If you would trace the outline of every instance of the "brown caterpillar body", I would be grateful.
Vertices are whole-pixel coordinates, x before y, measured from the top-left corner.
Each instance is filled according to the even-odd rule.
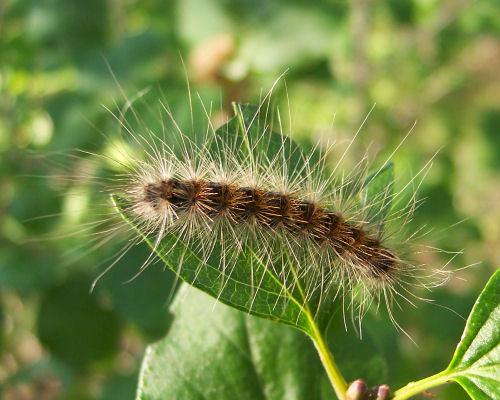
[[[257,224],[273,231],[280,231],[293,235],[303,235],[310,238],[318,246],[324,246],[332,248],[337,256],[352,263],[363,270],[365,274],[374,278],[391,278],[396,272],[398,268],[397,258],[393,252],[382,245],[378,239],[366,232],[363,228],[345,220],[339,213],[330,211],[315,202],[301,199],[288,194],[261,189],[257,187],[243,187],[232,184],[194,179],[184,180],[168,178],[152,183],[146,183],[136,199],[137,203],[148,206],[155,210],[167,207],[175,214],[182,212],[188,213],[193,212],[207,217],[210,222],[218,218],[225,218],[232,223],[241,224]]]

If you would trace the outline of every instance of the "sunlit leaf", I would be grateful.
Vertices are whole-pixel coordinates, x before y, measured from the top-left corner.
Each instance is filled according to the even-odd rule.
[[[477,300],[468,319],[463,335],[452,360],[446,371],[450,378],[458,382],[474,400],[500,399],[500,268],[492,277]]]

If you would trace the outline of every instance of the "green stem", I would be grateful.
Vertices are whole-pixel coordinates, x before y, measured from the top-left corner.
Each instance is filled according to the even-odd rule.
[[[309,309],[307,302],[304,302],[303,306],[303,311],[307,317],[311,329],[308,332],[319,354],[322,363],[327,373],[329,379],[339,400],[346,400],[346,393],[348,385],[335,362],[333,355],[329,349],[323,333],[320,330]],[[296,288],[305,300],[305,297],[298,277],[294,268],[292,266],[291,270],[297,284]],[[293,266],[293,261],[289,263]]]
[[[437,386],[450,381],[450,377],[449,372],[443,371],[439,373],[415,382],[411,382],[402,388],[397,390],[394,394],[393,400],[403,400],[420,393],[431,387]]]
[[[315,321],[311,321],[311,326],[313,330],[311,337],[319,354],[322,363],[327,373],[329,379],[334,389],[339,400],[346,400],[346,393],[348,385],[335,362],[333,355],[329,349],[325,339],[314,322]]]

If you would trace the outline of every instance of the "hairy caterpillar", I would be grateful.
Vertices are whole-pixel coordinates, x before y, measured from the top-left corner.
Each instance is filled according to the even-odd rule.
[[[270,110],[270,91],[258,106],[235,105],[235,118],[219,128],[212,126],[211,111],[205,110],[206,128],[201,132],[185,133],[177,124],[169,108],[162,104],[162,113],[167,115],[171,125],[168,129],[162,118],[159,132],[144,126],[128,100],[127,105],[139,122],[139,128],[133,128],[124,111],[116,115],[126,139],[127,146],[118,145],[114,156],[102,155],[97,156],[119,166],[120,172],[101,182],[104,193],[111,194],[116,209],[122,216],[115,225],[102,230],[110,238],[127,226],[132,236],[116,259],[121,259],[132,246],[146,240],[152,248],[151,256],[145,260],[138,273],[159,257],[164,261],[176,252],[174,268],[180,276],[195,254],[199,261],[191,280],[195,280],[208,265],[215,266],[221,275],[214,295],[223,292],[244,261],[250,277],[247,309],[251,311],[258,292],[266,290],[266,273],[270,272],[282,285],[282,291],[292,293],[300,289],[304,304],[314,298],[317,314],[324,303],[339,299],[360,319],[372,303],[385,303],[390,311],[391,305],[398,297],[411,301],[408,285],[416,284],[428,287],[442,283],[447,274],[440,269],[425,273],[421,265],[414,265],[407,250],[393,232],[401,230],[411,217],[417,201],[414,193],[406,204],[389,212],[390,205],[402,197],[403,190],[423,174],[430,162],[399,192],[393,193],[393,179],[389,159],[372,174],[365,155],[351,171],[341,171],[343,159],[356,138],[357,133],[337,160],[332,160],[333,145],[304,152],[283,130],[279,113],[274,124]],[[279,304],[281,293],[275,293],[271,304],[286,313],[287,304]],[[373,191],[373,185],[386,171],[391,173],[381,182],[386,185]],[[95,224],[105,224],[108,220],[102,219]]]

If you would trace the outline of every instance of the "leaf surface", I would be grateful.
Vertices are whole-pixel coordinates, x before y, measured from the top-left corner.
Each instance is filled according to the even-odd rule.
[[[462,338],[456,350],[452,360],[446,371],[447,374],[461,385],[473,399],[478,400],[500,399],[500,268],[491,278],[477,300],[468,319]]]
[[[142,366],[137,396],[137,400],[157,400],[169,398],[214,400],[251,399],[329,400],[335,397],[311,340],[300,331],[269,321],[247,315],[217,302],[199,291],[193,290],[187,285],[183,285],[170,309],[175,318],[167,337],[148,347]],[[337,360],[350,379],[370,374],[370,382],[374,384],[384,380],[385,365],[380,356],[373,352],[373,343],[368,335],[361,342],[345,332],[341,320],[332,330],[332,341],[345,351]]]

